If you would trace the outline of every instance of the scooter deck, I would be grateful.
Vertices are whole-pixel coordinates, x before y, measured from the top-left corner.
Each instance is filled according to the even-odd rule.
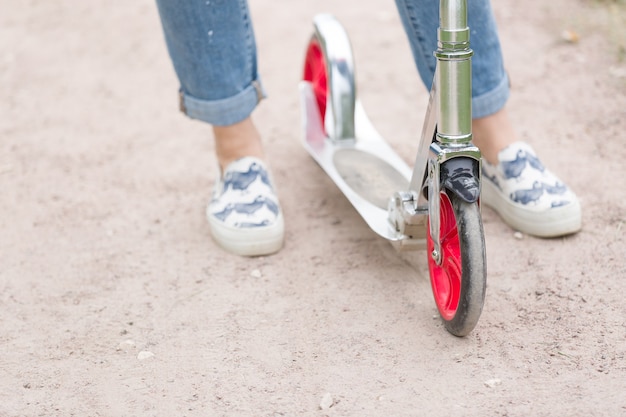
[[[355,113],[355,125],[357,140],[331,140],[326,134],[311,84],[303,80],[300,84],[300,93],[304,115],[303,119],[305,136],[304,141],[305,148],[344,194],[370,227],[379,235],[391,241],[398,241],[407,238],[393,228],[389,219],[388,204],[395,191],[408,191],[412,170],[389,146],[373,127],[357,99]]]

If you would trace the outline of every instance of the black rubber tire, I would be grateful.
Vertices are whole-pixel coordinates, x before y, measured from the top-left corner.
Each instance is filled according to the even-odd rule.
[[[468,203],[447,189],[441,196],[442,229],[444,221],[449,221],[449,228],[454,227],[454,219],[456,220],[456,232],[458,236],[458,241],[453,238],[446,242],[447,237],[442,235],[442,262],[439,266],[435,261],[429,258],[429,266],[431,283],[435,300],[446,329],[452,334],[460,337],[465,336],[473,330],[477,324],[483,308],[486,291],[486,262],[483,226],[478,202]],[[447,274],[443,278],[458,274],[460,268],[460,284],[454,289],[453,300],[455,305],[445,305],[445,295],[437,294],[441,289],[441,282],[437,285],[436,279],[442,280],[441,274]],[[448,205],[447,209],[450,215],[450,206],[455,218],[444,220],[444,203]],[[432,251],[432,242],[429,235],[429,257]],[[444,247],[447,244],[457,246],[457,249]],[[459,279],[454,276],[450,279]]]

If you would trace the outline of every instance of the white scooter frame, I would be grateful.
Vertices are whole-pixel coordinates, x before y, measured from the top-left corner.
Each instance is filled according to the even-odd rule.
[[[314,20],[314,33],[307,48],[303,80],[300,84],[305,148],[341,190],[371,228],[400,250],[427,249],[432,288],[436,303],[447,330],[458,336],[464,336],[474,328],[482,311],[486,285],[486,264],[483,231],[479,206],[481,153],[471,142],[471,61],[472,51],[469,47],[469,30],[467,23],[466,0],[440,0],[439,48],[434,52],[437,59],[437,67],[414,166],[410,168],[379,135],[368,118],[357,96],[353,56],[349,38],[340,23],[330,14],[318,14]]]

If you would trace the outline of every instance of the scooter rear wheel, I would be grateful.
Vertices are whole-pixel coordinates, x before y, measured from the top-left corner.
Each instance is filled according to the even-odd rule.
[[[327,106],[328,96],[328,77],[325,57],[319,41],[316,36],[312,36],[307,48],[305,59],[303,75],[303,80],[311,83],[313,88],[321,118],[324,121]]]
[[[486,263],[482,222],[478,203],[467,203],[451,191],[445,190],[440,193],[440,224],[441,262],[437,263],[433,257],[429,256],[429,270],[434,299],[446,329],[455,336],[465,336],[475,328],[482,311],[486,289]],[[429,255],[433,253],[434,245],[429,231],[427,242]]]

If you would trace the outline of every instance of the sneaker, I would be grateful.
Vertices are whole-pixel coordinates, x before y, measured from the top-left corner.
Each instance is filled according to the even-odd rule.
[[[555,237],[575,233],[581,229],[581,207],[576,195],[560,180],[543,166],[531,147],[523,142],[515,142],[500,152],[498,156],[499,163],[496,167],[483,160],[482,167],[482,183],[481,202],[494,209],[511,227],[525,233],[541,237]]]
[[[215,241],[225,249],[233,253],[244,256],[257,256],[270,254],[276,252],[282,247],[284,231],[284,221],[277,197],[274,191],[268,170],[262,161],[253,157],[245,157],[232,162],[224,171],[222,176],[217,182],[212,198],[207,209],[207,215],[212,235]]]

